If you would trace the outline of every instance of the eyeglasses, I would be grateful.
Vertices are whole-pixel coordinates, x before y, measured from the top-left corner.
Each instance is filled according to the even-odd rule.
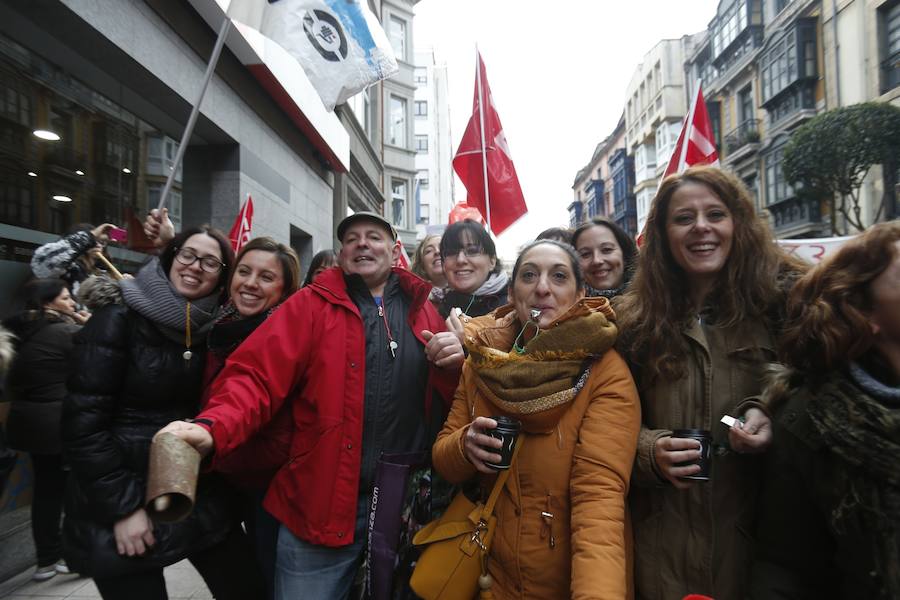
[[[175,255],[175,259],[181,264],[188,266],[193,264],[199,259],[200,263],[201,270],[211,273],[217,273],[226,265],[213,256],[209,256],[199,257],[196,253],[189,249],[179,249]]]
[[[484,251],[482,247],[478,245],[467,245],[460,248],[455,252],[449,252],[441,256],[445,259],[457,258],[461,251],[466,257],[471,258],[476,257],[484,253]]]

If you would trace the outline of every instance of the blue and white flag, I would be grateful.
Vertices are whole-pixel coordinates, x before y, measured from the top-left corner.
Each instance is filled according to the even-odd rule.
[[[232,0],[228,10],[229,17],[255,29],[281,46],[297,60],[317,91],[325,107],[330,110],[367,87],[398,72],[398,66],[386,34],[375,16],[364,1],[356,0]]]

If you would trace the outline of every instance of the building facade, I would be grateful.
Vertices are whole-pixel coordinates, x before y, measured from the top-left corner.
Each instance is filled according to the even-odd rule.
[[[382,23],[392,47],[399,66],[399,73],[381,83],[383,110],[383,129],[382,156],[384,171],[386,204],[384,214],[392,222],[408,252],[414,248],[417,233],[415,196],[416,164],[414,113],[415,109],[415,62],[413,28],[414,6],[418,0],[383,0],[381,6]]]
[[[193,0],[189,3],[96,1],[30,2],[23,0],[0,5],[0,85],[7,100],[1,116],[0,166],[5,184],[0,202],[0,233],[7,253],[0,258],[12,278],[4,289],[15,289],[16,276],[26,276],[28,259],[35,246],[55,239],[77,223],[113,222],[134,232],[148,209],[154,207],[171,167],[216,34],[225,14],[214,0]],[[315,241],[331,239],[334,176],[348,168],[347,137],[335,115],[325,112],[318,99],[294,91],[294,78],[306,76],[261,63],[269,83],[258,80],[243,64],[253,48],[238,30],[232,30],[205,98],[170,200],[170,210],[177,225],[208,222],[227,232],[248,195],[254,199],[254,235],[268,235],[295,247],[307,265]],[[129,269],[141,264],[143,256],[124,248],[111,248],[113,258]],[[41,139],[33,131],[48,130],[56,139]]]
[[[692,48],[692,35],[677,39],[662,40],[644,56],[642,63],[637,66],[627,87],[625,112],[626,142],[627,153],[633,158],[635,175],[634,194],[635,231],[640,231],[643,227],[649,207],[659,185],[659,176],[663,172],[674,147],[686,109],[684,82],[684,58]]]
[[[597,145],[589,163],[579,171],[573,184],[573,202],[568,206],[570,227],[574,228],[596,216],[612,218],[615,209],[613,201],[613,184],[608,161],[616,151],[625,147],[625,120],[623,114],[613,132]]]
[[[778,238],[828,237],[833,230],[853,232],[839,215],[832,217],[827,199],[807,197],[788,184],[783,171],[784,151],[794,130],[821,112],[866,101],[900,103],[900,0],[720,0],[706,31],[677,40],[663,40],[647,54],[628,85],[625,109],[626,151],[634,159],[637,226],[640,230],[680,130],[682,117],[701,83],[722,168],[734,172],[750,189],[760,214],[767,218]],[[878,164],[870,169],[859,192],[863,224],[897,217],[898,208],[886,191],[899,192],[900,173],[886,173]],[[593,161],[577,174],[569,216],[579,217],[586,210],[583,201],[592,188]],[[679,87],[679,68],[683,82],[681,98],[668,103],[665,86]]]
[[[433,230],[447,223],[449,212],[453,205],[453,192],[454,180],[452,170],[453,149],[451,145],[450,112],[448,97],[448,70],[445,62],[437,63],[433,49],[416,50],[415,71],[414,132],[416,175],[414,190],[417,237],[422,238],[429,227]]]

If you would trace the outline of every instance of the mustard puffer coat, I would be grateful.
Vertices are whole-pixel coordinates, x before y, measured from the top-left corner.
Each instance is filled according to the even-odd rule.
[[[525,440],[510,473],[510,478],[496,506],[497,527],[490,551],[489,570],[494,582],[491,590],[496,599],[622,599],[631,597],[631,537],[626,501],[640,424],[640,404],[630,371],[618,352],[610,349],[592,363],[589,378],[552,430],[546,433],[521,433]],[[477,473],[463,453],[463,440],[469,425],[476,416],[492,416],[500,413],[476,387],[471,363],[467,360],[448,419],[433,448],[433,463],[439,474],[457,484],[478,476],[483,489],[490,490],[495,477]],[[520,327],[509,305],[467,324],[467,346],[472,342],[508,352]],[[563,315],[561,319],[578,317],[578,310]],[[553,515],[551,519],[542,518],[542,511]]]

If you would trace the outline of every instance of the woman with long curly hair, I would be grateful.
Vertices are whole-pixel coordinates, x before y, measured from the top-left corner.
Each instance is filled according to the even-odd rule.
[[[745,587],[752,544],[747,534],[752,526],[761,465],[759,454],[771,443],[771,422],[759,398],[765,365],[775,359],[775,343],[787,285],[804,268],[778,248],[768,229],[758,217],[747,189],[732,175],[713,167],[696,167],[665,179],[650,208],[638,267],[628,292],[617,301],[621,349],[630,362],[642,400],[642,423],[635,464],[631,502],[635,539],[635,588],[639,599],[662,599],[700,593],[724,600],[740,598]],[[704,430],[710,434],[711,478],[698,481],[701,442],[674,436],[675,430]],[[730,429],[718,423],[724,415],[744,418]]]
[[[900,365],[900,222],[877,225],[844,246],[796,283],[788,303],[788,322],[779,347],[785,365],[768,388],[771,409],[775,410],[775,442],[769,454],[762,497],[758,534],[760,553],[754,566],[752,597],[761,599],[802,598],[854,599],[859,598],[900,598]]]

